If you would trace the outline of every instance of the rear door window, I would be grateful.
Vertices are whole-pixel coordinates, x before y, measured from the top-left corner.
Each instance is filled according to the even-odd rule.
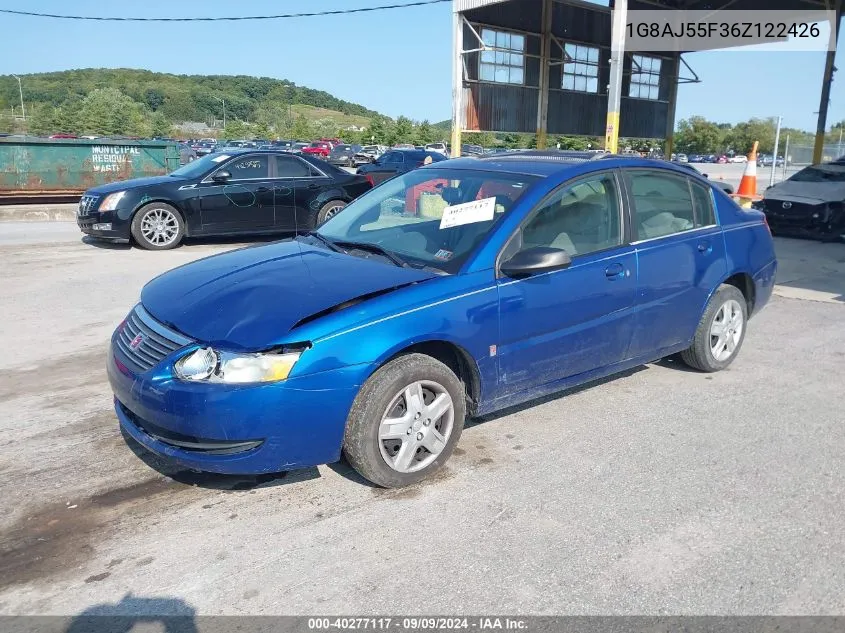
[[[232,181],[245,180],[266,179],[269,175],[268,157],[265,155],[250,155],[235,159],[226,165],[224,170],[230,172]]]
[[[653,239],[683,232],[695,228],[695,218],[693,202],[688,179],[682,176],[649,170],[627,170],[627,177],[631,198],[634,206],[632,215],[634,236],[635,240]]]
[[[694,181],[690,181],[695,209],[695,213],[696,227],[703,227],[716,225],[716,221],[711,188]]]
[[[275,156],[276,168],[276,178],[306,178],[312,176],[312,171],[310,166],[304,161],[293,156]]]

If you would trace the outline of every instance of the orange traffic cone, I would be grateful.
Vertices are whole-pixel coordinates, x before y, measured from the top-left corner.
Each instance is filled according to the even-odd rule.
[[[757,194],[757,151],[759,143],[755,141],[751,151],[747,157],[747,163],[737,191],[732,196],[741,207],[746,208],[750,207],[753,202],[763,198]]]

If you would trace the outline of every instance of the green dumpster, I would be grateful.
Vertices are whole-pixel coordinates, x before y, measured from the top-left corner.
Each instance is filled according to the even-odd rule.
[[[0,198],[72,195],[79,194],[92,187],[115,181],[166,174],[180,166],[179,145],[173,142],[108,139],[50,139],[30,137],[0,137]]]

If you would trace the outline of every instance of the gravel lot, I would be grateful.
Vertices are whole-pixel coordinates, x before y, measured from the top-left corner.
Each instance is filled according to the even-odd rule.
[[[0,226],[0,266],[4,269],[0,369],[0,472],[5,512],[0,513],[0,614],[70,614],[117,603],[130,612],[171,613],[190,608],[201,614],[511,613],[524,614],[845,614],[845,437],[841,389],[845,353],[845,246],[779,239],[782,284],[770,305],[752,322],[740,358],[727,372],[705,376],[664,361],[568,394],[470,424],[449,467],[433,481],[400,492],[370,488],[341,463],[267,480],[219,477],[169,471],[121,438],[103,368],[108,337],[136,300],[143,282],[169,268],[238,246],[228,241],[193,242],[173,252],[158,253],[82,242],[74,224],[42,223]]]

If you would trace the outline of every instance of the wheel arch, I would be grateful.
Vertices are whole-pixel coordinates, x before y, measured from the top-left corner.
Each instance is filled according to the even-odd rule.
[[[398,349],[394,349],[387,353],[374,364],[373,373],[389,362],[401,356],[414,353],[422,354],[433,358],[443,363],[452,370],[465,387],[466,395],[467,412],[470,416],[474,415],[478,408],[481,396],[481,378],[478,366],[473,356],[463,347],[453,342],[441,339],[430,339],[406,344]]]

